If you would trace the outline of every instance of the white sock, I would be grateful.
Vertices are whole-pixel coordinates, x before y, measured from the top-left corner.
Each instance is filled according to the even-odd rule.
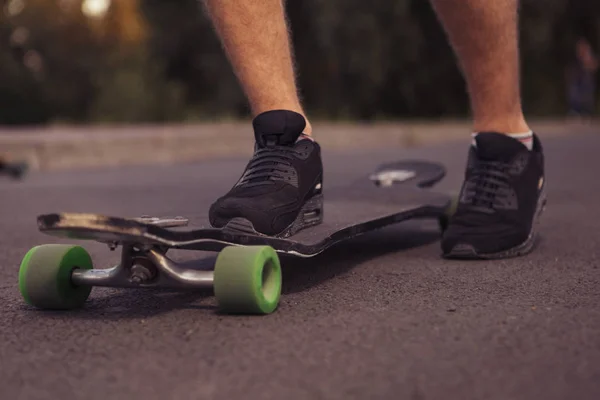
[[[314,141],[314,138],[312,136],[305,133],[301,133],[296,142],[307,139],[313,141]]]
[[[527,132],[506,134],[509,136],[519,141],[529,149],[527,150],[532,150],[533,144],[533,133],[534,132],[531,131]],[[476,146],[475,136],[476,137],[478,133],[479,132],[474,132],[476,133],[472,133],[472,146]]]

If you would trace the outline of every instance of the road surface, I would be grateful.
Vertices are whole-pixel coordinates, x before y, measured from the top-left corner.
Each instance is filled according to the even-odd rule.
[[[123,216],[154,215],[203,215],[214,198],[225,192],[238,177],[247,159],[242,158],[191,164],[80,171],[34,173],[20,184],[0,177],[0,367],[0,393],[4,399],[299,399],[600,399],[600,178],[600,135],[572,135],[545,140],[549,202],[540,227],[542,237],[535,252],[527,257],[500,261],[448,261],[441,259],[437,228],[434,223],[409,223],[351,241],[311,260],[284,259],[284,291],[279,311],[266,317],[225,316],[217,314],[211,293],[180,293],[169,291],[95,289],[85,309],[72,312],[41,312],[24,305],[17,288],[18,265],[27,250],[38,243],[63,242],[36,231],[35,215],[59,211],[92,212]],[[445,162],[449,174],[439,187],[450,190],[460,184],[466,155],[465,142],[407,150],[370,150],[367,154],[325,151],[326,185],[339,185],[367,173],[380,162],[403,158],[423,158]],[[99,244],[83,242],[98,266],[109,266],[118,257]]]

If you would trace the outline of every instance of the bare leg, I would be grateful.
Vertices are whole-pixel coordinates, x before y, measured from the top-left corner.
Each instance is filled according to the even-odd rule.
[[[252,1],[230,0],[204,0],[210,16],[236,74],[248,99],[254,116],[268,110],[285,109],[304,114],[298,97],[288,31],[282,0],[262,0]],[[311,127],[308,121],[304,133],[311,134]]]
[[[518,0],[431,0],[440,20],[445,28],[463,71],[469,91],[475,132],[492,131],[507,133],[526,132],[530,130],[523,115],[520,92],[520,81],[518,43]]]

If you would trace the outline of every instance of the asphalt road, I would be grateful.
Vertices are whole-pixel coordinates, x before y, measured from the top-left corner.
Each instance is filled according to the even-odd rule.
[[[351,241],[311,260],[284,259],[284,292],[278,312],[264,317],[219,316],[210,293],[182,293],[166,291],[94,289],[86,308],[75,312],[41,312],[24,305],[17,291],[17,272],[21,258],[32,245],[61,241],[41,234],[36,230],[35,215],[58,211],[83,211],[118,215],[163,214],[204,215],[211,201],[230,187],[240,173],[244,158],[174,166],[31,174],[22,184],[0,178],[0,397],[4,399],[314,399],[600,399],[600,239],[598,233],[600,189],[600,135],[576,135],[545,140],[549,202],[540,227],[542,236],[536,251],[527,257],[500,261],[442,261],[435,223],[408,223]],[[326,185],[340,185],[369,171],[381,161],[402,158],[423,158],[445,162],[450,172],[439,188],[448,189],[459,185],[466,154],[465,143],[407,150],[387,149],[366,154],[325,152]],[[117,258],[100,244],[84,242],[98,266],[109,266]]]

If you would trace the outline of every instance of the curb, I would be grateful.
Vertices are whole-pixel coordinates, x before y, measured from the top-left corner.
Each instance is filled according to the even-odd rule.
[[[236,156],[250,156],[254,144],[250,122],[170,125],[95,126],[57,126],[45,128],[6,129],[0,130],[0,155],[12,160],[26,160],[34,170],[57,170],[131,165],[170,164]],[[323,148],[339,150],[373,149],[392,146],[402,148],[422,146],[457,140],[469,140],[470,122],[451,122],[398,122],[365,124],[361,123],[314,123],[314,129],[317,139]],[[600,121],[594,121],[586,124],[561,120],[538,120],[530,122],[532,128],[543,137],[574,134],[600,133]]]

